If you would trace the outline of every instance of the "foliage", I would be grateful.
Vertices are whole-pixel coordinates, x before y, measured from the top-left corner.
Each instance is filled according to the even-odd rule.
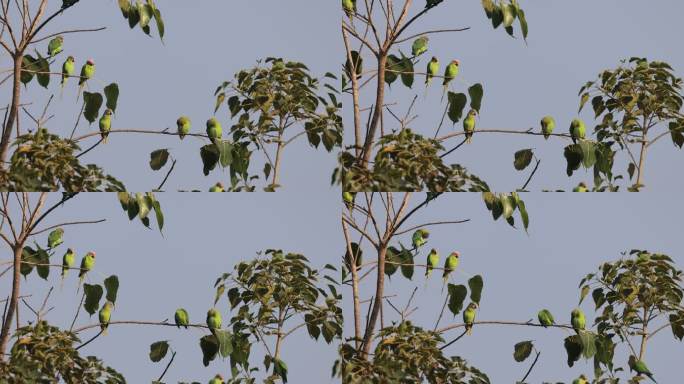
[[[335,364],[344,383],[367,383],[410,382],[451,383],[458,384],[462,383],[481,384],[490,383],[488,377],[477,368],[469,366],[463,358],[456,356],[447,357],[439,347],[444,341],[440,334],[434,331],[425,330],[412,324],[409,320],[401,322],[397,325],[381,329],[377,335],[378,342],[371,359],[367,360],[358,356],[355,349],[350,344],[344,344],[340,347],[341,363]]]
[[[0,362],[0,384],[14,384],[34,382],[58,382],[62,380],[68,383],[76,382],[88,384],[105,384],[126,383],[124,377],[112,368],[105,366],[102,361],[92,356],[82,357],[74,345],[81,342],[74,333],[60,330],[44,321],[40,321],[36,324],[19,328],[14,335],[15,342],[10,351],[9,360]]]
[[[19,137],[14,144],[17,148],[11,158],[9,169],[0,169],[0,183],[4,191],[52,191],[63,190],[67,192],[82,191],[120,191],[125,189],[124,185],[112,176],[105,174],[102,169],[92,164],[82,165],[79,160],[80,147],[74,142],[50,133],[44,128],[40,128],[33,134],[26,134]]]
[[[137,217],[145,227],[150,228],[150,213],[154,212],[158,228],[160,232],[163,230],[164,222],[164,217],[160,202],[159,202],[154,194],[150,192],[144,193],[135,193],[119,192],[117,196],[123,210],[127,213],[128,217],[131,221]]]
[[[459,164],[446,165],[438,152],[444,149],[438,141],[421,136],[406,128],[395,134],[386,135],[378,140],[377,145],[380,149],[375,156],[375,160],[371,169],[360,166],[355,161],[355,157],[350,152],[343,152],[340,156],[340,166],[336,171],[334,178],[340,181],[345,191],[416,191],[427,190],[435,192],[460,192],[464,191],[477,192],[490,190],[488,185],[478,177],[471,174]]]

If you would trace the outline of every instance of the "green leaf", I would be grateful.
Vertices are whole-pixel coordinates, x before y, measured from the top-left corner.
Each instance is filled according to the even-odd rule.
[[[461,285],[448,284],[448,294],[449,296],[448,307],[451,313],[455,316],[462,310],[464,301],[467,295],[467,289],[465,286]]]
[[[414,272],[414,262],[413,257],[409,249],[402,249],[399,255],[399,260],[401,264],[401,272],[403,276],[410,280],[412,279]]]
[[[677,147],[682,148],[684,145],[684,122],[680,122],[680,124],[674,123],[676,122],[671,122],[669,125],[671,136],[673,142]]]
[[[681,312],[677,314],[670,314],[669,319],[672,331],[674,337],[682,341],[684,338],[684,312]]]
[[[99,303],[103,295],[103,287],[97,284],[91,285],[86,283],[84,286],[84,291],[85,297],[84,308],[91,316],[97,311],[99,307]]]
[[[526,232],[529,226],[529,216],[527,211],[525,205],[524,201],[520,200],[518,202],[518,210],[520,214],[521,218],[523,222],[524,230],[525,228]]]
[[[215,359],[218,353],[219,349],[219,345],[217,339],[212,335],[204,335],[200,340],[200,347],[202,351],[203,357],[203,364],[206,368],[209,364],[209,363]]]
[[[580,113],[584,106],[588,101],[590,96],[589,93],[584,93],[581,98],[579,107],[578,112],[579,113]]]
[[[518,18],[524,40],[527,38],[529,30],[527,21],[525,15],[524,11],[522,9],[518,9]]]
[[[523,149],[518,151],[514,155],[514,168],[519,171],[524,170],[531,163],[533,156],[533,149]]]
[[[35,77],[35,73],[39,71],[39,67],[36,59],[31,55],[27,54],[22,57],[22,70],[20,80],[25,86]]]
[[[40,85],[47,89],[50,82],[50,66],[48,60],[39,55],[39,58],[36,63],[37,69],[39,73],[37,73],[37,80]]]
[[[449,105],[448,110],[448,116],[453,124],[457,123],[461,118],[463,114],[463,111],[467,103],[467,99],[466,95],[462,93],[458,93],[448,92],[448,101]]]
[[[567,354],[567,362],[569,367],[573,367],[574,363],[578,361],[582,353],[582,345],[580,339],[578,335],[573,335],[565,338],[564,342],[564,346],[566,350]]]
[[[582,162],[584,167],[588,169],[592,167],[596,162],[597,159],[596,154],[596,147],[594,143],[590,141],[582,140],[578,145],[580,146],[582,153]]]
[[[504,219],[509,220],[507,219],[511,218],[514,212],[515,208],[510,200],[508,195],[501,195],[499,198],[502,208],[502,212]]]
[[[163,41],[163,39],[165,32],[165,27],[164,22],[162,18],[161,13],[158,8],[155,7],[153,14],[156,24],[160,39]]]
[[[513,357],[516,362],[522,362],[527,359],[530,355],[533,349],[533,345],[532,341],[522,341],[514,345],[514,352]]]
[[[39,248],[36,253],[36,261],[39,265],[36,265],[37,274],[46,281],[50,272],[49,262],[50,264],[49,255],[43,248]]]
[[[578,305],[582,303],[582,302],[589,292],[590,291],[590,287],[587,285],[586,285],[582,287],[581,292],[579,303]]]
[[[232,335],[229,331],[225,330],[215,330],[215,335],[218,340],[219,344],[219,351],[221,356],[225,358],[229,356],[233,352],[232,339]]]
[[[222,167],[227,167],[232,164],[233,158],[232,159],[233,148],[233,144],[228,141],[223,141],[216,143],[219,154],[219,161]]]
[[[117,295],[119,287],[119,280],[117,275],[112,275],[104,280],[104,286],[106,290],[106,300],[116,304]]]
[[[479,304],[481,299],[481,294],[483,287],[483,279],[481,275],[476,275],[468,280],[468,285],[470,289],[470,300],[476,303]]]
[[[228,106],[231,114],[231,118],[235,117],[240,111],[241,107],[241,105],[240,100],[238,96],[233,96],[228,99]]]
[[[574,171],[578,170],[582,162],[583,157],[582,153],[582,149],[579,144],[572,144],[565,147],[564,151],[564,155],[566,159],[567,163],[566,173],[570,178]]]
[[[398,78],[398,73],[402,71],[401,60],[397,56],[393,55],[389,55],[387,58],[386,67],[385,77],[385,81],[389,86]]]
[[[288,370],[287,366],[283,360],[279,359],[275,359],[274,366],[274,373],[280,377],[281,377],[284,383],[287,383],[287,376]]]
[[[164,222],[164,217],[160,204],[157,200],[154,200],[153,204],[153,208],[155,212],[156,219],[159,231],[161,232],[163,230]]]
[[[406,87],[411,88],[414,82],[414,67],[412,61],[408,58],[403,56],[401,63],[401,78],[402,82]]]
[[[103,98],[101,94],[96,92],[92,93],[85,91],[84,90],[83,94],[85,106],[84,111],[84,116],[88,122],[92,124],[98,118],[100,109],[103,103]]]
[[[475,110],[479,113],[481,108],[481,104],[483,96],[483,86],[479,83],[478,83],[468,88],[468,93],[470,97],[470,107]]]
[[[150,345],[150,349],[149,356],[150,360],[155,363],[161,361],[166,355],[168,351],[169,347],[168,341],[158,341]]]
[[[110,109],[115,112],[117,107],[119,95],[119,89],[118,84],[112,83],[104,88],[104,92],[106,99],[106,107]]]
[[[224,101],[226,96],[227,95],[223,92],[221,92],[221,93],[217,95],[215,103],[215,109],[214,113],[216,113]]]
[[[38,261],[37,253],[31,247],[25,246],[22,251],[22,263],[20,267],[20,273],[26,278],[34,269],[35,265]]]
[[[200,148],[200,154],[203,164],[203,172],[206,177],[216,166],[219,161],[219,155],[217,147],[213,144],[208,144]]]
[[[149,165],[152,170],[157,171],[161,169],[167,162],[169,157],[169,153],[168,149],[159,149],[151,152]]]
[[[588,359],[594,356],[596,353],[595,337],[591,332],[585,331],[581,331],[579,335],[582,347],[582,354],[585,359]]]

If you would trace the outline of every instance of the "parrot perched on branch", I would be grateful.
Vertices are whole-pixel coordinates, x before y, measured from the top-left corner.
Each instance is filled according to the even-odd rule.
[[[353,18],[353,17],[356,12],[356,0],[342,0],[342,7],[346,14],[350,19]]]
[[[55,248],[61,244],[63,243],[63,237],[64,231],[62,228],[58,228],[52,231],[51,231],[48,237],[48,248]]]
[[[210,383],[208,384],[224,384],[224,380],[223,377],[219,374],[218,374],[208,382]]]
[[[427,256],[426,269],[425,275],[427,280],[431,274],[434,268],[438,267],[439,260],[440,258],[439,254],[436,249],[433,248]]]
[[[216,329],[220,329],[222,325],[222,322],[221,315],[216,309],[212,308],[207,313],[206,321],[207,325],[212,333],[213,334],[214,334]]]
[[[584,182],[580,182],[574,189],[573,187],[573,192],[588,192],[588,190],[587,186]]]
[[[426,36],[422,36],[416,39],[415,39],[412,45],[412,53],[413,57],[416,57],[426,52],[428,48],[428,46],[429,38]]]
[[[207,121],[206,126],[206,132],[211,141],[216,144],[221,138],[222,134],[222,127],[220,123],[217,119],[212,117]]]
[[[63,286],[63,283],[69,270],[74,264],[76,255],[75,254],[71,248],[68,248],[66,252],[63,256],[62,265],[61,278],[60,287]]]
[[[544,136],[544,138],[548,140],[548,139],[552,133],[555,127],[555,120],[550,116],[546,116],[542,118],[541,122],[542,132]]]
[[[107,139],[110,131],[111,131],[111,117],[113,113],[112,109],[107,108],[102,116],[99,121],[99,126],[102,139],[105,144],[107,143]]]
[[[432,57],[432,59],[428,62],[427,66],[426,75],[426,81],[425,79],[426,89],[431,83],[433,78],[438,75],[440,67],[440,65],[439,61],[437,57]]]
[[[465,326],[467,336],[472,334],[472,329],[474,321],[476,316],[477,304],[473,302],[471,302],[463,313],[463,319]]]
[[[99,318],[101,330],[103,335],[107,335],[107,330],[111,317],[111,310],[113,306],[113,303],[107,300],[101,309],[100,308],[99,314]]]
[[[640,375],[645,375],[655,383],[657,384],[657,381],[653,378],[653,374],[652,374],[643,360],[638,360],[634,355],[630,355],[628,362],[630,368],[630,372],[635,371]]]
[[[542,326],[546,328],[547,327],[555,324],[555,321],[553,316],[549,310],[545,309],[544,309],[538,312],[538,318],[539,322]]]
[[[571,324],[576,333],[578,333],[578,334],[585,329],[586,324],[586,320],[585,315],[581,309],[577,308],[571,312]]]
[[[190,119],[186,116],[180,116],[182,117],[178,118],[177,123],[179,137],[182,141],[186,135],[189,134],[191,127],[191,123]]]
[[[217,182],[214,186],[210,187],[209,192],[225,192],[225,190],[223,185],[221,182]]]
[[[95,72],[95,65],[94,60],[90,59],[82,66],[80,74],[79,87],[77,98],[77,101],[80,95],[88,80],[89,80],[94,76]]]
[[[61,88],[60,92],[63,92],[63,88],[64,88],[67,82],[69,77],[72,76],[75,70],[75,60],[73,56],[68,56],[62,66]]]
[[[572,384],[588,384],[589,382],[586,376],[582,374],[577,379],[573,380]]]
[[[181,327],[179,326],[184,326],[187,330],[189,323],[189,317],[188,313],[185,309],[181,308],[180,308],[175,311],[174,317],[175,321],[175,323],[179,329]]]
[[[459,263],[460,254],[458,251],[454,251],[447,257],[444,264],[443,278],[443,282],[442,293],[447,283],[450,274],[458,267]]]
[[[570,134],[572,139],[575,144],[580,140],[584,140],[586,133],[586,128],[585,124],[582,120],[578,119],[573,119],[571,123],[570,130]]]
[[[416,249],[424,245],[429,237],[429,231],[422,229],[418,229],[413,233],[412,238],[412,244],[414,248],[415,249]]]
[[[452,60],[447,66],[445,70],[443,82],[443,91],[442,100],[448,88],[450,82],[454,80],[457,76],[459,72],[460,66],[460,60]]]
[[[79,282],[79,288],[85,278],[86,274],[94,267],[95,263],[95,256],[96,258],[95,252],[88,252],[83,258],[80,263]]]
[[[476,124],[476,117],[477,111],[471,109],[468,113],[466,117],[463,122],[463,124],[466,140],[468,144],[472,143],[472,137],[474,133]]]
[[[63,44],[64,40],[62,36],[58,36],[50,40],[50,41],[48,45],[48,55],[50,59],[63,51]]]

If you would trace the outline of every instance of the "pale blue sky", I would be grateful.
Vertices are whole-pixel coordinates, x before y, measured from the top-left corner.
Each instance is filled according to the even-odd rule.
[[[215,0],[193,1],[157,0],[166,24],[165,45],[160,42],[154,29],[152,38],[146,36],[140,29],[130,30],[115,1],[83,1],[56,20],[46,32],[57,32],[65,29],[107,27],[103,32],[65,35],[65,49],[53,69],[59,70],[67,54],[77,58],[77,70],[88,57],[96,61],[95,85],[100,89],[111,82],[119,82],[121,93],[117,113],[112,122],[113,129],[133,128],[157,130],[168,128],[175,130],[176,119],[183,113],[193,120],[193,132],[204,133],[206,120],[213,115],[215,102],[214,91],[221,82],[232,79],[235,72],[255,65],[257,60],[273,56],[306,63],[314,75],[322,78],[325,73],[338,71],[341,52],[336,51],[339,31],[331,25],[339,18],[338,7],[329,6],[327,2],[311,0],[280,1],[256,0],[239,2]],[[147,190],[158,187],[165,173],[152,171],[148,165],[150,152],[159,148],[169,148],[178,161],[176,169],[166,185],[167,190],[207,189],[217,181],[229,179],[229,173],[216,170],[207,177],[203,176],[199,150],[203,142],[190,138],[181,142],[177,137],[133,134],[112,134],[109,144],[101,146],[81,159],[85,162],[95,162],[123,181],[129,190]],[[336,156],[314,150],[304,138],[285,151],[281,185],[294,190],[330,190],[330,175],[336,163]],[[48,92],[33,81],[23,101],[35,103],[28,110],[39,116],[51,93],[57,95],[49,111],[57,115],[46,125],[50,130],[68,137],[81,107],[75,104],[76,86],[73,82],[65,91],[63,101],[59,101],[59,80],[54,78]],[[227,108],[216,114],[223,124],[225,138],[230,125]],[[82,124],[76,133],[98,132],[97,121],[90,128]],[[252,173],[261,173],[263,163],[256,153]],[[0,97],[0,103],[6,103],[10,93],[6,90]],[[81,146],[86,149],[96,141],[94,137]],[[4,67],[10,64],[4,54],[0,61]],[[36,47],[43,53],[47,46],[46,42]],[[61,1],[53,0],[52,8],[59,8]],[[27,118],[22,126],[29,127]]]
[[[430,248],[436,248],[444,259],[452,250],[461,252],[460,268],[450,282],[467,285],[469,276],[481,274],[485,281],[477,320],[536,321],[536,313],[543,308],[550,309],[559,323],[569,324],[571,310],[577,305],[580,293],[577,287],[581,278],[597,269],[601,263],[619,259],[623,250],[643,249],[670,254],[680,269],[684,268],[684,249],[679,222],[684,212],[680,205],[665,203],[676,200],[676,194],[654,194],[574,195],[534,193],[522,195],[530,214],[529,235],[523,229],[513,229],[501,220],[494,223],[479,194],[449,194],[432,203],[407,223],[405,227],[443,220],[471,219],[469,223],[432,227],[429,242],[414,260],[423,265]],[[593,378],[593,362],[580,361],[572,368],[567,367],[563,339],[568,335],[562,330],[533,327],[487,326],[475,326],[472,336],[463,338],[445,350],[448,355],[459,355],[488,374],[493,383],[513,382],[523,377],[531,362],[517,363],[513,360],[513,344],[531,339],[542,353],[539,362],[529,378],[529,383],[554,382],[570,382],[582,372]],[[402,310],[414,287],[419,288],[412,303],[419,308],[409,319],[422,327],[433,329],[443,302],[441,273],[434,273],[426,287],[423,268],[416,268],[413,281],[408,281],[398,272],[386,281],[385,295],[390,296],[393,304]],[[684,350],[684,344],[674,339],[670,330],[666,329],[653,338],[645,358],[659,383],[675,383],[684,373],[680,358]],[[375,274],[371,273],[361,285],[362,301],[374,294]],[[589,296],[582,305],[590,325],[594,319],[593,302]],[[463,322],[460,313],[455,319],[447,310],[439,326]],[[387,305],[384,312],[386,325],[397,319],[396,313]],[[625,347],[616,353],[616,365],[626,365]],[[351,288],[346,287],[346,313],[351,313]],[[445,333],[445,340],[451,340],[461,334],[461,329]],[[407,245],[411,243],[410,233],[396,239]],[[353,334],[353,321],[347,316],[347,334]],[[371,249],[366,248],[364,258],[367,262],[373,258]],[[421,202],[424,196],[415,195],[413,202]]]
[[[525,11],[530,28],[527,47],[521,38],[512,39],[501,28],[494,30],[485,15],[480,1],[447,1],[412,25],[406,32],[407,36],[428,30],[467,27],[472,28],[464,32],[431,35],[428,51],[415,67],[422,72],[431,56],[439,57],[443,68],[450,59],[457,58],[461,61],[459,77],[451,90],[464,93],[469,85],[480,82],[485,87],[481,114],[476,126],[485,129],[505,129],[524,130],[533,127],[538,131],[540,118],[549,113],[556,118],[558,132],[567,133],[571,119],[576,116],[579,103],[578,91],[585,82],[594,79],[602,70],[617,67],[621,59],[638,55],[669,62],[679,76],[684,76],[684,53],[680,48],[680,16],[684,11],[684,3],[676,0],[651,1],[621,0],[592,1],[524,0],[519,2]],[[571,189],[580,181],[593,182],[593,173],[580,170],[570,179],[566,176],[563,149],[569,142],[557,138],[546,141],[540,136],[484,134],[474,136],[473,144],[464,146],[446,158],[450,162],[461,163],[474,173],[483,177],[494,190],[511,190],[522,186],[532,168],[520,173],[512,167],[513,155],[518,149],[533,148],[542,161],[538,172],[528,188],[532,191],[546,189]],[[420,116],[410,126],[413,130],[432,137],[443,113],[444,104],[440,104],[441,86],[435,82],[425,99],[423,77],[419,75],[411,92],[398,81],[393,84],[385,103],[400,103],[391,107],[397,115],[403,116],[413,96],[419,95],[414,112]],[[684,165],[684,152],[676,150],[668,136],[653,146],[646,162],[645,180],[648,190],[683,189],[683,178],[671,178],[672,164]],[[369,106],[374,99],[374,88],[369,86],[362,97],[363,107]],[[590,105],[581,115],[589,127],[594,127],[593,112]],[[463,130],[461,121],[453,128],[448,120],[439,135],[455,130]],[[626,159],[617,159],[615,171],[626,174]],[[387,113],[385,121],[387,131],[396,128],[396,121]],[[424,2],[415,0],[410,15],[422,10]],[[450,149],[462,141],[462,136],[447,142],[445,146]],[[411,40],[400,46],[404,53],[411,54]],[[363,70],[370,70],[373,61],[367,56]],[[351,110],[346,109],[347,126],[352,126]],[[347,144],[352,142],[352,129],[347,129]],[[351,103],[351,97],[345,97],[345,104]]]
[[[175,309],[182,306],[187,309],[192,323],[204,323],[207,310],[213,305],[215,280],[224,272],[231,272],[237,262],[254,258],[257,251],[273,248],[302,253],[311,260],[312,266],[320,270],[327,263],[336,264],[344,242],[338,232],[339,222],[338,195],[330,193],[301,200],[295,192],[258,197],[251,195],[232,195],[162,194],[158,196],[166,216],[166,225],[163,237],[157,230],[147,230],[139,221],[129,222],[114,194],[82,194],[50,216],[45,225],[68,221],[106,218],[107,222],[96,225],[65,227],[65,243],[52,261],[59,264],[66,247],[74,247],[80,257],[89,250],[97,252],[97,262],[89,283],[100,283],[112,273],[119,276],[121,287],[112,320],[172,321]],[[165,382],[175,383],[181,380],[207,382],[216,372],[228,373],[230,368],[228,361],[215,360],[208,368],[204,368],[198,339],[205,333],[199,330],[178,330],[174,327],[119,325],[112,326],[107,337],[102,336],[81,351],[85,354],[94,354],[124,374],[129,383],[149,382],[159,376],[168,360],[156,364],[148,361],[149,346],[152,342],[168,339],[178,353],[172,366],[165,377]],[[313,342],[303,328],[283,344],[283,358],[289,366],[291,382],[334,382],[330,377],[331,368],[337,354],[336,346]],[[53,270],[48,283],[32,273],[21,294],[35,294],[30,300],[31,306],[39,307],[50,286],[56,287],[49,304],[56,307],[47,317],[50,322],[68,329],[80,298],[76,293],[77,276],[72,274],[59,291],[59,271]],[[97,322],[97,315],[90,318],[83,310],[75,327]],[[252,365],[262,365],[263,355],[260,346],[254,346]],[[1,281],[0,296],[7,296],[11,282],[7,274]],[[217,307],[222,312],[225,325],[230,315],[225,297]],[[22,303],[21,321],[33,320],[33,316]],[[84,342],[96,333],[95,329],[80,335]],[[44,244],[46,235],[37,240]],[[57,194],[50,200],[58,201]],[[298,319],[290,325],[300,324]]]

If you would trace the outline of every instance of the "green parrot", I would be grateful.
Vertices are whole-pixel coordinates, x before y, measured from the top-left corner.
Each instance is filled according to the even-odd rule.
[[[577,308],[572,310],[571,315],[571,323],[574,330],[579,334],[580,332],[581,331],[585,329],[586,324],[586,320],[585,315],[581,309]]]
[[[586,128],[585,124],[582,120],[578,119],[573,119],[571,123],[570,130],[571,137],[574,143],[576,144],[578,140],[584,140],[586,133]]]
[[[412,54],[415,58],[416,57],[426,52],[428,48],[428,46],[429,38],[426,36],[422,36],[416,39],[415,39],[412,45]]]
[[[208,384],[224,384],[224,380],[222,376],[220,374],[216,374],[215,377],[210,380]]]
[[[657,384],[657,381],[653,378],[653,374],[652,374],[643,360],[638,360],[634,355],[630,355],[628,362],[630,368],[630,372],[635,371],[640,375],[645,375],[655,383]]]
[[[541,325],[546,328],[547,327],[552,325],[556,323],[553,316],[550,311],[546,309],[542,309],[542,310],[538,312],[538,320]]]
[[[440,65],[439,61],[437,57],[432,57],[432,59],[428,62],[427,66],[426,75],[426,81],[425,79],[426,88],[430,85],[433,78],[439,73]]]
[[[572,384],[588,384],[588,380],[586,376],[582,374],[577,379],[573,380]]]
[[[89,59],[81,68],[79,84],[79,89],[77,99],[79,98],[82,91],[85,86],[87,81],[93,77],[95,73],[95,64],[93,60]]]
[[[58,228],[52,231],[51,231],[48,237],[48,248],[55,248],[61,244],[63,243],[63,235],[64,231],[62,228]]]
[[[430,276],[434,268],[436,268],[438,265],[440,257],[438,252],[437,250],[433,248],[428,255],[426,264],[427,264],[425,273],[426,279]]]
[[[349,207],[351,208],[353,206],[355,198],[355,193],[345,191],[342,195],[344,203]]]
[[[451,81],[455,79],[459,72],[460,64],[460,60],[452,60],[448,65],[445,70],[443,82],[443,92],[442,99],[446,93],[448,86]]]
[[[467,307],[463,313],[463,321],[465,325],[466,332],[467,336],[472,334],[472,329],[474,321],[476,316],[477,304],[472,301]]]
[[[190,119],[186,116],[181,116],[177,121],[178,133],[181,140],[183,140],[186,135],[189,134],[191,127],[191,123]]]
[[[94,267],[95,263],[95,259],[96,257],[95,252],[88,252],[83,258],[80,265],[79,280],[79,288],[85,278],[86,274]]]
[[[573,187],[573,192],[588,192],[588,190],[587,186],[584,182],[580,182],[574,189]]]
[[[107,144],[107,140],[111,127],[111,117],[113,113],[112,109],[107,108],[102,116],[99,121],[99,126],[103,143]]]
[[[452,272],[458,267],[459,263],[460,254],[458,251],[454,251],[447,257],[444,264],[443,279],[445,286],[451,272]]]
[[[542,118],[541,122],[542,132],[544,136],[544,138],[548,140],[555,127],[555,121],[553,117],[551,116],[546,116]]]
[[[356,0],[342,0],[342,5],[343,9],[348,17],[351,19],[354,15],[356,12]]]
[[[107,330],[111,317],[111,310],[114,304],[110,301],[106,301],[102,308],[100,309],[99,314],[99,318],[101,330],[103,335],[107,335]]]
[[[415,249],[416,249],[424,245],[429,237],[429,231],[422,229],[418,229],[413,233],[412,238],[412,244],[414,248]]]
[[[188,313],[184,308],[180,308],[175,311],[174,317],[175,321],[175,323],[179,329],[180,326],[184,326],[187,330],[189,322],[189,317]]]
[[[48,45],[48,55],[50,59],[63,51],[63,44],[64,40],[62,36],[58,36],[50,40],[50,41]]]
[[[212,142],[216,142],[215,141],[220,139],[222,135],[222,128],[220,123],[216,118],[212,118],[207,121],[206,126],[206,132]]]
[[[61,276],[63,281],[64,279],[68,273],[69,269],[70,268],[74,265],[75,259],[75,254],[71,248],[68,248],[66,252],[63,256],[62,265],[62,269]]]
[[[215,329],[220,329],[222,324],[221,315],[216,309],[212,308],[207,313],[206,323],[213,335]]]
[[[73,56],[68,56],[64,63],[63,62],[62,69],[61,87],[62,91],[67,82],[69,77],[72,76],[75,70],[75,60]]]
[[[216,184],[209,189],[209,192],[225,192],[225,190],[223,185],[221,182],[217,182]]]
[[[472,137],[474,133],[476,124],[476,116],[477,112],[472,108],[468,113],[466,117],[463,122],[463,125],[466,139],[466,143],[470,144],[472,141]]]

